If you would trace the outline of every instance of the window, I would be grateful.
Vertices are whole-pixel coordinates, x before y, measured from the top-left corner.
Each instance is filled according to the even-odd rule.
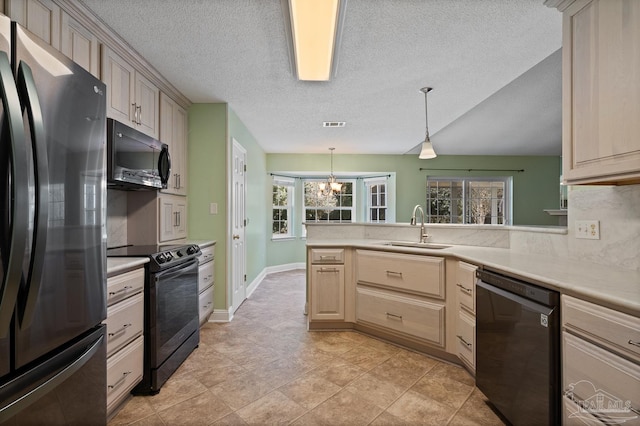
[[[432,223],[494,224],[499,225],[509,225],[511,221],[511,177],[453,178],[427,177],[427,222]]]
[[[382,223],[386,223],[387,219],[387,208],[388,192],[387,177],[382,178],[366,179],[364,182],[367,194],[366,203],[366,222]]]
[[[342,187],[340,192],[321,191],[320,184],[325,181],[319,180],[304,180],[304,202],[304,216],[305,222],[317,222],[348,223],[355,222],[355,182],[350,180],[341,180]]]
[[[274,177],[273,181],[272,192],[273,207],[272,208],[272,238],[276,239],[293,236],[293,232],[291,224],[294,188],[294,181],[289,179],[284,178]]]

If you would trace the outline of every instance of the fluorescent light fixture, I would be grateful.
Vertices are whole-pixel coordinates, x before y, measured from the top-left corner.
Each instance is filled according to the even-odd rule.
[[[291,65],[294,73],[299,80],[310,81],[329,81],[337,69],[336,53],[339,49],[344,12],[347,0],[281,0],[285,19],[285,28],[289,45]]]

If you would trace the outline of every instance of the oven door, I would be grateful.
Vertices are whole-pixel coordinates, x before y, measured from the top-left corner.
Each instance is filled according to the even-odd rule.
[[[165,360],[192,334],[198,331],[199,323],[198,298],[198,259],[193,259],[187,262],[156,273],[150,276],[148,321],[149,329],[149,343],[150,351],[149,356],[150,368],[154,369],[160,367]]]

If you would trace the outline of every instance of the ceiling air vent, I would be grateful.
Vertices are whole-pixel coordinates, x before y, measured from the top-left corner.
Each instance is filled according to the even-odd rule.
[[[326,121],[324,122],[323,123],[323,127],[328,128],[340,128],[345,127],[346,123],[347,122],[341,121]]]

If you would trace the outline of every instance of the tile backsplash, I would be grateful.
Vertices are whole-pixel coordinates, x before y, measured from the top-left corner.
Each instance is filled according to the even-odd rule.
[[[571,258],[588,261],[599,264],[620,266],[625,269],[640,270],[640,185],[627,185],[623,186],[569,186],[568,233],[568,251]],[[600,240],[575,239],[575,220],[600,220]]]
[[[118,190],[108,189],[107,192],[107,246],[112,247],[126,245],[128,240],[127,235],[127,192]]]

